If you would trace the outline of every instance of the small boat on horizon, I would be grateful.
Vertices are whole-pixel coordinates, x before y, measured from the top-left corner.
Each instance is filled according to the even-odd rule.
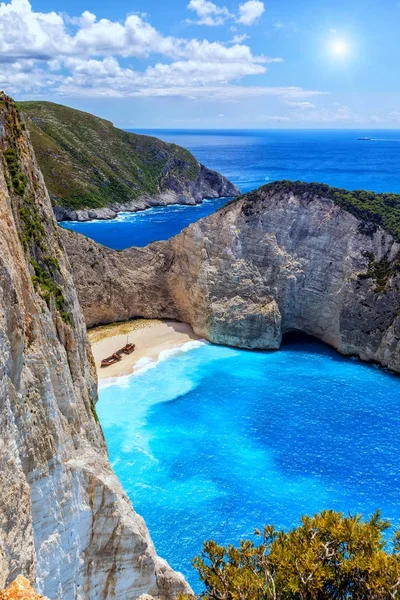
[[[362,141],[371,141],[372,138],[368,137],[358,137],[357,140]]]

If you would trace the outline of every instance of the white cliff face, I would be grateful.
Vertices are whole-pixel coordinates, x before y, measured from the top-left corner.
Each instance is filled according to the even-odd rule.
[[[400,373],[400,246],[389,233],[378,227],[360,220],[327,198],[316,195],[311,188],[299,191],[294,183],[291,189],[268,186],[238,199],[212,215],[195,223],[170,240],[119,252],[112,251],[71,232],[62,233],[71,262],[80,300],[87,324],[104,323],[138,316],[173,318],[190,323],[197,334],[215,343],[245,348],[278,349],[285,333],[295,330],[314,336],[346,354],[377,362]]]
[[[144,522],[135,512],[110,467],[102,432],[95,413],[97,386],[94,365],[70,269],[53,215],[50,202],[27,136],[14,105],[6,96],[0,96],[0,486],[0,590],[21,574],[25,576],[44,594],[53,600],[135,599],[146,592],[161,600],[170,600],[188,588],[182,577],[173,572],[157,555]]]
[[[363,223],[328,199],[260,189],[250,200],[245,197],[183,232],[180,239],[175,237],[171,242],[177,266],[191,262],[183,277],[177,268],[169,269],[168,288],[184,319],[194,323],[196,332],[217,343],[250,348],[279,348],[284,333],[295,330],[315,336],[345,354],[356,355],[365,360],[375,361],[400,372],[400,277],[395,267],[400,247],[388,233],[377,227],[366,231]],[[393,265],[392,271],[381,285],[371,271],[371,262]]]

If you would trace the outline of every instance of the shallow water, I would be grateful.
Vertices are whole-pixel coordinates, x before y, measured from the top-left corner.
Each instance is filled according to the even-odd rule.
[[[244,193],[268,182],[283,179],[300,180],[309,182],[316,181],[348,189],[400,192],[400,135],[398,131],[300,130],[258,131],[205,131],[154,130],[144,132],[181,145],[191,150],[198,160],[210,168],[227,175]],[[143,246],[153,241],[167,239],[178,233],[192,222],[213,212],[227,200],[210,200],[199,206],[193,207],[172,206],[152,209],[139,213],[121,215],[117,220],[87,223],[62,223],[67,227],[84,234],[107,246],[117,249],[122,249],[132,245]],[[374,138],[368,142],[356,140],[360,135]]]
[[[343,358],[319,342],[303,338],[290,340],[277,352],[250,352],[191,342],[183,352],[159,363],[156,367],[102,388],[97,409],[105,434],[113,467],[138,512],[145,518],[158,551],[198,589],[197,577],[191,566],[191,559],[200,552],[203,540],[212,538],[221,543],[235,543],[267,523],[287,527],[297,524],[301,515],[328,508],[370,515],[378,506],[397,527],[400,523],[400,424],[399,379],[381,369]]]

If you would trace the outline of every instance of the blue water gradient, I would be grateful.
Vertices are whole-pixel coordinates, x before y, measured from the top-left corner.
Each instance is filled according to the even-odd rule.
[[[145,518],[158,552],[176,569],[182,571],[194,587],[199,590],[197,577],[191,566],[191,559],[200,552],[204,540],[212,538],[221,543],[235,543],[267,523],[288,527],[298,523],[300,515],[328,508],[370,515],[378,506],[396,527],[400,524],[400,423],[399,378],[383,370],[340,355],[316,341],[302,338],[289,340],[279,352],[249,352],[205,344],[159,363],[157,367],[102,388],[97,408],[106,438],[113,467],[138,512]]]
[[[83,234],[101,244],[117,250],[121,250],[132,246],[143,247],[154,241],[166,240],[177,234],[191,223],[210,214],[226,203],[229,199],[223,199],[205,200],[200,204],[194,206],[172,205],[165,207],[156,207],[135,213],[120,213],[116,219],[105,221],[98,220],[86,222],[62,222],[63,227]]]
[[[275,180],[285,179],[321,182],[348,189],[400,192],[400,131],[302,130],[256,131],[204,131],[152,130],[144,132],[181,145],[191,150],[198,160],[209,167],[226,175],[244,192]],[[213,212],[223,204],[226,200],[211,200],[200,206],[154,208],[143,213],[123,214],[117,220],[91,223],[63,223],[64,226],[84,234],[107,246],[117,249],[122,249],[132,245],[141,246],[156,240],[168,239],[192,222]],[[368,142],[356,140],[360,135],[374,138]]]

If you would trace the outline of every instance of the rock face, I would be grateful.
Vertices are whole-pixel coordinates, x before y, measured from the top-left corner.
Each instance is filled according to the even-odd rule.
[[[52,600],[135,599],[145,592],[164,600],[174,599],[179,591],[187,589],[182,577],[176,574],[156,554],[143,520],[136,514],[109,465],[103,436],[95,411],[97,387],[94,365],[69,265],[52,212],[51,205],[27,135],[14,104],[8,97],[0,95],[0,590],[21,574]]]
[[[389,233],[374,224],[359,219],[329,198],[315,194],[311,186],[286,188],[270,185],[230,203],[214,214],[193,224],[171,240],[118,252],[103,247],[77,234],[64,231],[62,235],[71,261],[76,285],[86,322],[89,326],[138,316],[173,318],[190,323],[196,333],[215,343],[245,348],[278,349],[286,332],[299,331],[316,337],[345,354],[376,362],[400,373],[400,302],[399,245]]]
[[[174,203],[193,204],[201,202],[203,198],[213,198],[238,195],[239,191],[227,178],[201,165],[189,151],[177,145],[164,142],[154,137],[141,135],[115,128],[112,123],[87,113],[54,103],[36,101],[19,103],[30,132],[32,143],[49,192],[52,199],[57,220],[68,220],[111,219],[120,211],[138,211],[154,206],[163,206]]]

